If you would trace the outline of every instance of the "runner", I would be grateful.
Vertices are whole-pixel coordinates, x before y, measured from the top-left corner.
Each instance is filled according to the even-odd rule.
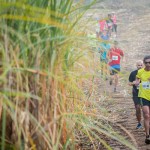
[[[108,30],[108,35],[111,36],[112,28],[113,24],[113,20],[111,18],[111,14],[108,14],[108,17],[106,21]]]
[[[116,12],[112,12],[111,16],[112,22],[113,20],[112,32],[116,33],[115,34],[114,36],[116,37],[117,33],[117,21],[115,13]]]
[[[143,63],[142,60],[140,60],[136,62],[136,65],[137,69],[131,72],[129,76],[129,85],[134,87],[132,89],[132,94],[133,98],[132,96],[134,103],[136,112],[136,116],[138,123],[136,129],[138,129],[142,127],[141,122],[141,111],[140,98],[138,98],[138,88],[139,87],[135,86],[136,81],[135,83],[137,73],[139,69],[141,69],[143,67]]]
[[[146,136],[145,142],[146,144],[150,144],[150,55],[144,57],[143,62],[145,66],[145,67],[139,70],[138,71],[136,78],[136,82],[135,85],[139,85],[140,82],[139,91],[138,97],[140,97],[142,108],[144,120],[144,124]]]
[[[100,31],[101,34],[104,30],[108,29],[107,28],[107,24],[105,19],[103,19],[99,21]]]
[[[122,56],[122,59],[124,55],[123,51],[119,48],[118,47],[118,43],[116,40],[114,43],[114,47],[110,49],[109,53],[108,54],[109,59],[110,71],[111,78],[110,80],[110,84],[111,86],[114,79],[114,92],[116,92],[116,89],[118,84],[118,80],[119,76],[118,77],[118,72],[120,72],[120,61]]]
[[[99,38],[100,34],[100,29],[99,18],[97,17],[96,19],[95,26],[96,38]]]
[[[101,37],[102,42],[100,44],[99,50],[98,48],[100,54],[100,58],[101,72],[101,77],[107,80],[108,78],[109,71],[108,70],[108,61],[107,54],[110,49],[110,45],[108,41],[109,41],[109,37],[106,30],[104,30],[100,37]]]

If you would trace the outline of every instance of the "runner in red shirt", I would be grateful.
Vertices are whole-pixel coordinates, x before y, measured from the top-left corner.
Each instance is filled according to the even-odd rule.
[[[117,47],[118,43],[116,40],[114,43],[114,47],[110,49],[109,53],[108,54],[109,61],[110,71],[110,75],[112,75],[110,80],[110,84],[111,86],[114,79],[114,92],[116,92],[116,88],[118,84],[118,72],[120,72],[120,61],[121,59],[124,55],[123,51],[119,48]]]
[[[100,28],[100,32],[101,34],[104,30],[108,29],[107,28],[106,20],[104,19],[102,20],[100,20],[99,23]]]

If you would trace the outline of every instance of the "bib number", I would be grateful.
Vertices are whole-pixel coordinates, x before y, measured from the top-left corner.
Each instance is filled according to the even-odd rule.
[[[150,89],[150,82],[142,82],[142,85],[143,89]]]
[[[118,56],[112,56],[112,60],[118,60]]]

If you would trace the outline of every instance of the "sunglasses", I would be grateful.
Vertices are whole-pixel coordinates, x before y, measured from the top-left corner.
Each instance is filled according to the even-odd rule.
[[[150,62],[145,62],[147,61],[143,62],[146,64],[150,64]]]

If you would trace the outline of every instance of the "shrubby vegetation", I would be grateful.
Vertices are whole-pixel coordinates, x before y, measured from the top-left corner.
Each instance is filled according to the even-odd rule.
[[[2,127],[1,128],[1,149],[37,149],[42,150],[73,149],[77,149],[79,144],[78,137],[79,131],[89,137],[90,141],[94,141],[94,138],[100,140],[108,149],[112,149],[92,130],[107,134],[113,138],[117,138],[117,135],[111,135],[106,127],[100,122],[94,121],[99,116],[101,120],[105,119],[94,109],[89,109],[89,105],[88,100],[89,96],[84,94],[83,87],[83,83],[93,79],[94,73],[89,70],[94,67],[93,64],[93,54],[88,44],[88,39],[86,36],[86,30],[81,19],[83,15],[94,2],[93,1],[87,5],[83,5],[82,1],[75,2],[72,0],[18,0],[2,0],[0,8],[1,18],[0,27],[0,91],[0,107]],[[93,103],[92,107],[99,104]]]

